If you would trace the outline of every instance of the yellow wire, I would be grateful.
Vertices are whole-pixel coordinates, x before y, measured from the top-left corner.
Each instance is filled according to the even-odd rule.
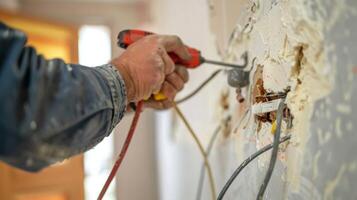
[[[208,157],[199,139],[195,133],[185,117],[179,108],[178,108],[176,103],[174,101],[173,107],[181,119],[184,123],[187,128],[194,139],[202,155],[204,160],[204,164],[207,170],[208,175],[209,179],[210,187],[211,187],[212,199],[215,200],[216,198],[215,182],[214,181],[213,175],[210,164],[208,158]]]

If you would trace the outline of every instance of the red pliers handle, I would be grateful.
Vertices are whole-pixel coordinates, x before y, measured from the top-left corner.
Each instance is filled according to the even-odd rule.
[[[117,41],[118,46],[125,49],[132,44],[142,38],[146,36],[154,34],[155,33],[139,30],[122,30],[118,35],[118,43]],[[185,60],[183,60],[178,56],[175,53],[169,52],[169,55],[176,65],[177,64],[187,67],[185,68],[195,68],[202,64],[204,62],[204,58],[201,56],[201,52],[195,48],[187,47],[190,54],[191,54],[191,58],[189,61]]]

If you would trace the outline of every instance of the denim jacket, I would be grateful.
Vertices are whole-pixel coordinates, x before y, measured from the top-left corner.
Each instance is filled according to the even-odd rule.
[[[0,160],[27,171],[37,171],[45,167],[90,149],[100,142],[104,137],[109,135],[118,122],[122,119],[126,109],[126,94],[124,82],[118,71],[109,64],[93,68],[72,64],[68,64],[59,59],[46,60],[42,55],[38,55],[33,47],[25,46],[27,38],[23,32],[12,29],[0,22]]]

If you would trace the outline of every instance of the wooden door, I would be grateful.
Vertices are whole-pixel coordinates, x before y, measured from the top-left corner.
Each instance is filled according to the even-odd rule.
[[[12,167],[0,161],[0,200],[80,200],[84,199],[83,179],[84,181],[83,155],[68,160],[62,163],[48,168],[38,173],[28,173]],[[24,16],[0,10],[0,20],[6,24],[12,27],[23,30],[28,36],[28,44],[33,46],[42,54],[47,58],[61,58],[68,62],[77,62],[77,29],[66,25],[35,19],[28,16]]]

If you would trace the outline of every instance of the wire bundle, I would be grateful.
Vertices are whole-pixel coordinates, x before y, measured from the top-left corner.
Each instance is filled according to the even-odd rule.
[[[240,173],[249,163],[262,154],[269,150],[273,148],[270,161],[269,166],[262,184],[261,185],[256,199],[258,200],[262,200],[264,196],[265,191],[269,182],[274,169],[277,158],[279,148],[279,144],[285,142],[291,138],[291,136],[290,135],[283,137],[280,141],[281,127],[283,117],[283,113],[285,105],[284,102],[285,98],[284,100],[283,98],[279,105],[277,113],[277,127],[274,133],[274,139],[273,143],[266,146],[254,153],[241,163],[228,180],[222,189],[217,199],[218,200],[222,200],[225,194],[233,182]]]
[[[227,191],[235,179],[246,166],[252,161],[264,153],[272,148],[273,148],[273,143],[262,148],[250,156],[239,165],[239,166],[234,172],[222,189],[217,199],[219,200],[223,199],[224,196]],[[289,135],[282,138],[279,143],[281,143],[285,142],[291,138],[291,135]]]
[[[259,200],[263,200],[264,194],[268,184],[271,178],[275,165],[277,159],[280,141],[281,127],[283,117],[283,113],[285,105],[284,103],[285,99],[282,99],[279,105],[277,113],[277,124],[276,129],[274,135],[273,148],[270,161],[269,166],[267,171],[263,182],[260,187],[259,192],[256,199]]]

